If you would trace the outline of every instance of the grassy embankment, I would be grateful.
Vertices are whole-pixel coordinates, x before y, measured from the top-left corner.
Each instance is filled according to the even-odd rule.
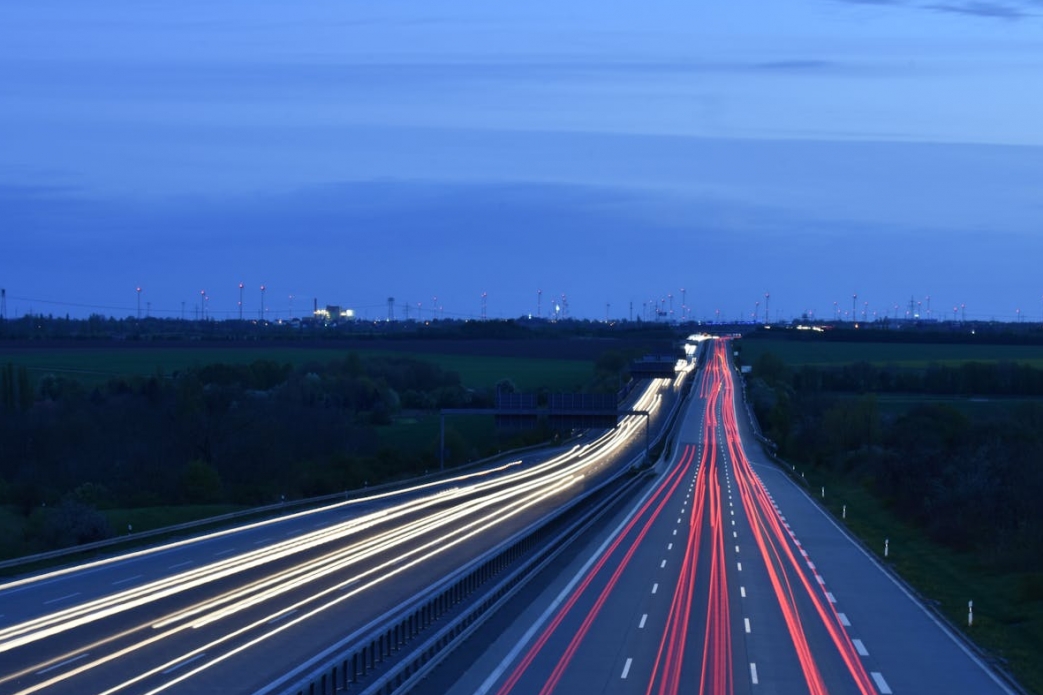
[[[921,530],[900,520],[887,506],[858,481],[791,461],[805,478],[809,491],[819,498],[824,485],[826,493],[822,503],[878,556],[913,586],[923,599],[941,612],[1031,692],[1043,693],[1043,587],[1039,576],[1030,573],[1000,572],[992,570],[974,553],[953,551],[934,542]],[[991,362],[1020,362],[1043,368],[1043,355],[1037,346],[840,343],[757,339],[744,341],[742,348],[742,363],[751,365],[766,351],[776,354],[792,369],[805,365],[836,366],[859,361],[921,370],[933,364],[957,365],[968,361]],[[898,415],[921,403],[948,403],[971,415],[1008,407],[1014,400],[903,394],[877,394],[881,415]],[[967,627],[968,600],[974,602],[974,626]],[[885,540],[889,541],[889,558],[883,558]]]

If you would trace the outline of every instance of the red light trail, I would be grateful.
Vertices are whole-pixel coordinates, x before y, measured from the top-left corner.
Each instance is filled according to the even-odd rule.
[[[793,651],[783,642],[776,647],[796,657],[802,679],[811,695],[825,695],[829,690],[818,659],[831,658],[830,681],[840,678],[845,689],[868,695],[877,691],[826,592],[821,578],[795,550],[798,546],[744,452],[735,410],[735,377],[728,358],[729,341],[718,339],[700,376],[698,397],[704,406],[699,425],[699,443],[684,444],[678,461],[579,582],[514,667],[496,694],[505,695],[515,689],[531,669],[530,679],[539,679],[541,695],[556,691],[580,651],[600,633],[594,626],[612,601],[633,600],[618,588],[641,543],[658,538],[650,533],[669,502],[680,497],[680,482],[692,480],[685,507],[692,501],[686,518],[679,518],[678,530],[686,532],[681,564],[652,663],[642,670],[627,666],[623,676],[647,673],[646,695],[676,695],[681,692],[726,695],[735,692],[738,676],[756,682],[756,675],[746,676],[744,634],[732,630],[733,613],[744,609],[735,584],[743,567],[729,562],[727,530],[737,538],[735,509],[731,500],[731,477],[737,489],[740,510],[757,551],[749,560],[762,562],[767,579],[764,589],[773,597]],[[542,680],[533,663],[560,631],[557,644],[566,645]]]

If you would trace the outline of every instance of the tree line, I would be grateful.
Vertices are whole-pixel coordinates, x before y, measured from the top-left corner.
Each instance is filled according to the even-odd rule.
[[[766,436],[775,442],[782,457],[829,470],[862,484],[886,503],[900,517],[924,529],[935,541],[957,550],[972,551],[1000,570],[1043,572],[1043,448],[1043,403],[1028,398],[1043,395],[1043,371],[1030,366],[1007,363],[969,363],[957,366],[936,365],[920,370],[901,370],[864,363],[833,367],[803,367],[791,370],[775,354],[765,353],[752,365],[747,394]],[[876,394],[897,393],[963,396],[1017,396],[1022,398],[977,409],[972,416],[954,400],[925,402],[898,413],[883,412]]]
[[[458,375],[431,362],[403,357],[364,357],[351,353],[335,360],[298,367],[261,359],[248,365],[210,364],[173,374],[113,378],[103,385],[89,388],[73,377],[46,374],[33,385],[26,370],[8,364],[0,369],[0,503],[30,519],[31,546],[40,549],[97,540],[111,533],[97,509],[219,503],[254,505],[333,492],[420,473],[438,465],[438,437],[413,448],[382,444],[378,429],[404,410],[433,411],[445,407],[491,407],[494,397],[490,390],[465,389]],[[447,425],[447,463],[458,463],[490,453],[481,443],[469,442]],[[508,446],[511,442],[486,442],[485,447]]]

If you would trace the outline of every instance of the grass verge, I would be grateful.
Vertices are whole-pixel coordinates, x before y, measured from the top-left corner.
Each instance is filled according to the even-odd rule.
[[[1043,692],[1043,596],[1025,589],[1038,579],[1024,573],[998,573],[988,571],[974,554],[954,552],[933,542],[919,529],[900,520],[876,497],[864,487],[841,476],[818,470],[804,470],[809,491],[819,498],[821,487],[826,486],[826,498],[820,500],[837,521],[862,540],[881,562],[889,566],[916,590],[924,601],[936,609],[964,634],[985,651],[987,659],[1012,674],[1023,687],[1034,693]],[[967,628],[967,601],[974,601],[974,625]],[[886,539],[889,547],[888,558],[882,558]]]

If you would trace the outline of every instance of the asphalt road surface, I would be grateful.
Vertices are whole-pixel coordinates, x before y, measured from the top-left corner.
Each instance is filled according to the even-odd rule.
[[[645,421],[631,416],[617,428],[549,459],[530,459],[436,483],[331,506],[327,508],[10,581],[0,585],[0,693],[221,693],[258,691],[327,646],[351,637],[444,577],[619,470],[644,449]],[[679,381],[655,380],[635,395],[634,408],[654,411],[653,427],[659,426],[679,390]]]
[[[525,609],[487,645],[465,645],[469,659],[453,659],[459,671],[453,684],[439,688],[455,695],[525,693],[765,694],[828,693],[992,694],[1012,691],[774,464],[756,454],[741,398],[726,341],[717,341],[706,368],[700,372],[681,425],[678,447],[654,485],[633,505],[618,514]]]

